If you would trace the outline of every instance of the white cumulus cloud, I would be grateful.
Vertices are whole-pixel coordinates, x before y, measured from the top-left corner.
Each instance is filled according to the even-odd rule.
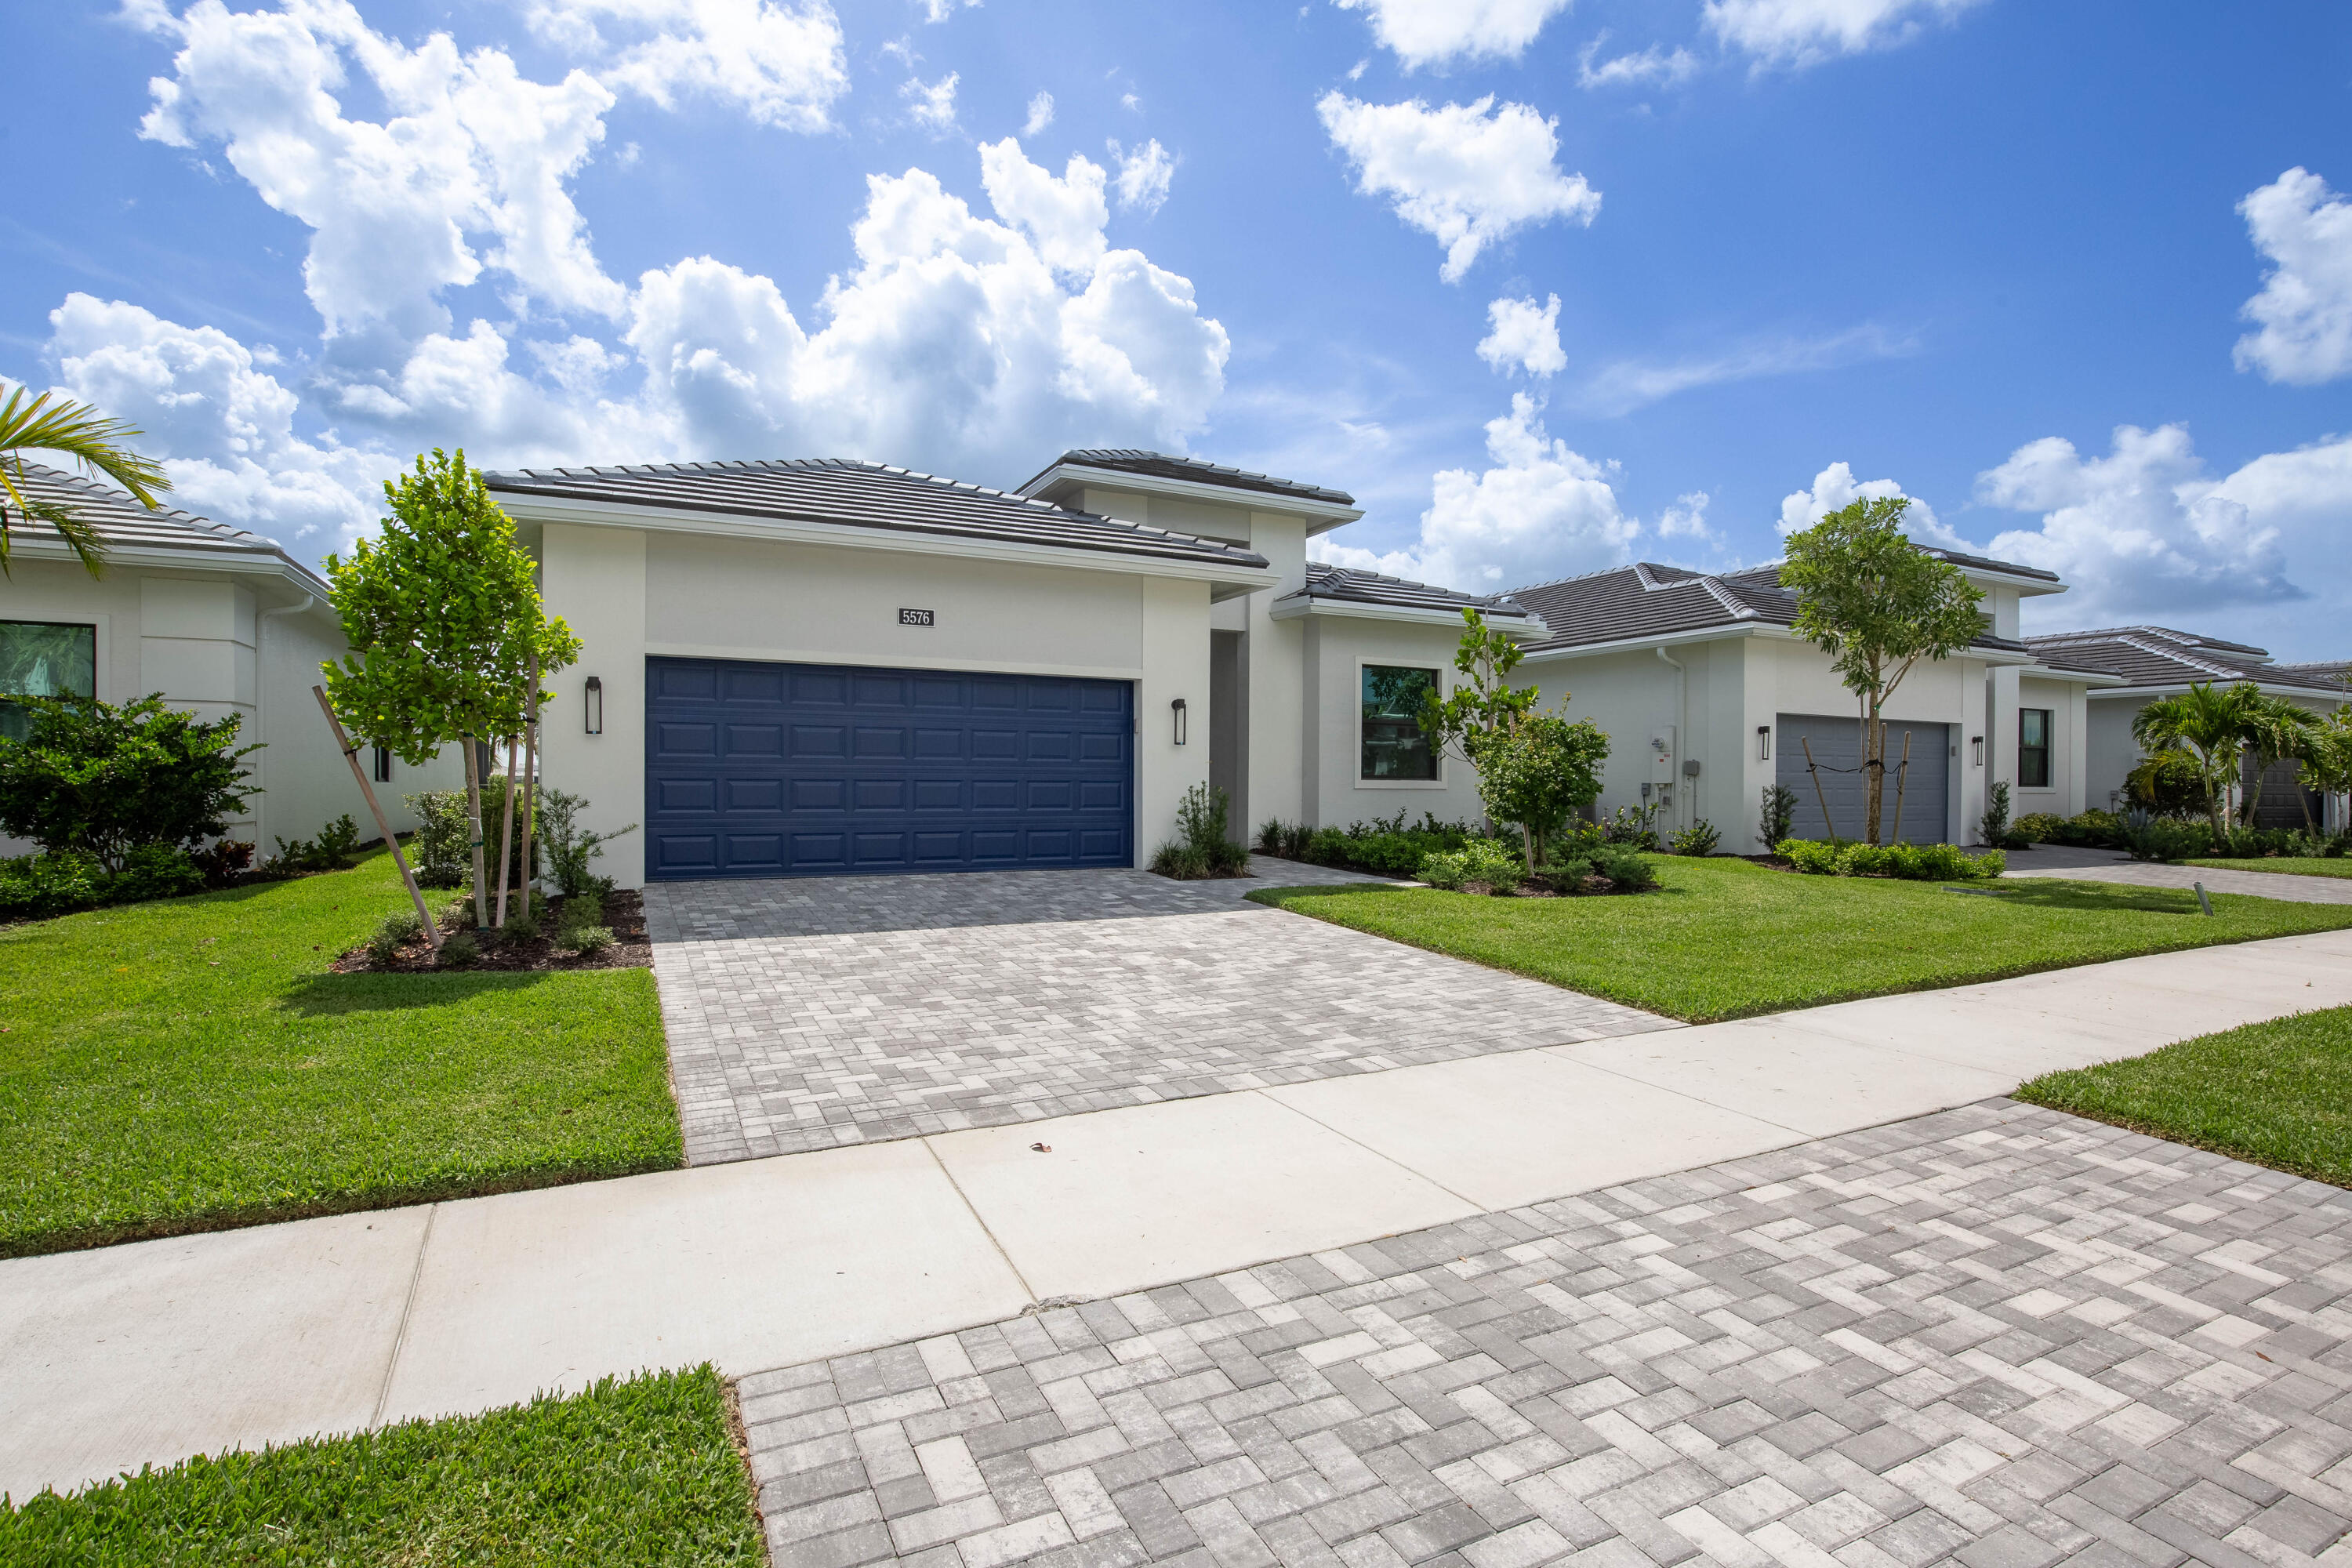
[[[1082,156],[1073,154],[1059,179],[1024,156],[1016,139],[1008,137],[996,143],[980,146],[983,185],[997,214],[1026,233],[1047,265],[1058,271],[1090,274],[1108,248],[1103,231],[1108,217],[1105,170]]]
[[[1341,8],[1366,11],[1376,39],[1393,52],[1408,69],[1466,59],[1518,58],[1553,16],[1568,8],[1570,0],[1333,0]]]
[[[1050,91],[1041,89],[1033,97],[1028,104],[1022,134],[1030,137],[1038,135],[1052,124],[1055,115],[1055,99]]]
[[[1491,593],[1623,562],[1640,533],[1639,522],[1622,513],[1610,478],[1615,465],[1593,462],[1549,435],[1541,420],[1541,404],[1525,393],[1514,395],[1511,410],[1485,426],[1490,466],[1482,470],[1447,469],[1433,476],[1432,506],[1422,515],[1419,538],[1412,547],[1386,552],[1319,542],[1318,558],[1463,591]]]
[[[1579,85],[1588,89],[1632,84],[1677,85],[1697,73],[1699,63],[1696,57],[1679,47],[1669,51],[1655,44],[1638,52],[1623,54],[1595,63],[1605,38],[1605,33],[1592,39],[1579,54]]]
[[[955,97],[960,79],[959,73],[950,72],[936,82],[926,84],[919,79],[910,79],[900,87],[900,96],[907,102],[908,118],[916,124],[941,135],[954,129],[956,122]]]
[[[843,36],[836,16],[824,0],[793,5],[768,0],[541,0],[526,13],[533,33],[579,56],[591,57],[604,80],[638,92],[666,109],[689,94],[735,105],[758,123],[806,132],[829,128],[832,105],[849,89]]]
[[[2330,189],[2321,177],[2297,166],[2250,195],[2238,205],[2255,247],[2273,266],[2260,292],[2248,301],[2241,314],[2259,329],[2239,340],[2233,353],[2239,369],[2257,369],[2269,380],[2301,385],[2318,384],[2352,372],[2352,204]]]
[[[1832,511],[1839,510],[1859,500],[1894,499],[1906,496],[1903,487],[1892,478],[1857,481],[1848,462],[1832,462],[1818,473],[1810,489],[1790,493],[1783,499],[1777,530],[1784,536],[1812,526]],[[1930,505],[1917,497],[1910,497],[1911,504],[1905,513],[1906,531],[1914,540],[1953,548],[1968,548],[1963,541],[1940,521]]]
[[[1559,218],[1590,225],[1601,200],[1580,174],[1563,174],[1556,165],[1556,123],[1524,104],[1506,103],[1496,109],[1491,94],[1468,105],[1448,104],[1433,109],[1418,100],[1386,106],[1358,101],[1334,90],[1322,97],[1317,108],[1328,135],[1353,165],[1361,194],[1388,197],[1401,219],[1435,237],[1447,252],[1440,278],[1458,281],[1484,248],[1501,241],[1522,226]]]
[[[1927,23],[1950,20],[1979,0],[1706,0],[1703,14],[1706,25],[1723,43],[1756,57],[1760,63],[1802,67],[1833,57],[1898,45],[1916,36]]]
[[[1117,140],[1109,141],[1108,151],[1118,166],[1117,187],[1122,209],[1139,209],[1148,214],[1156,212],[1168,196],[1176,163],[1156,139],[1150,139],[1142,146],[1125,151]]]
[[[1539,308],[1532,299],[1498,298],[1489,304],[1490,332],[1475,346],[1478,355],[1497,372],[1523,370],[1532,376],[1549,376],[1565,368],[1567,361],[1556,329],[1561,301],[1555,293]]]

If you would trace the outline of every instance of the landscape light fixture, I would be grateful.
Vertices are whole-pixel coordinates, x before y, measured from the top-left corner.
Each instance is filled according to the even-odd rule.
[[[1971,737],[1972,759],[1972,765],[1981,767],[1984,762],[1984,737],[1980,735]]]
[[[1171,711],[1173,743],[1181,747],[1186,743],[1188,710],[1186,699],[1178,698],[1171,700]]]
[[[603,684],[599,676],[590,675],[585,680],[585,732],[590,735],[600,735],[603,731]]]
[[[1771,725],[1758,726],[1756,731],[1758,739],[1758,760],[1769,762],[1771,758]]]

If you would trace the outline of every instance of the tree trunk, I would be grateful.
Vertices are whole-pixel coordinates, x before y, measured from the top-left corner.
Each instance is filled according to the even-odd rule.
[[[1874,702],[1867,705],[1864,727],[1863,781],[1865,792],[1865,842],[1873,846],[1880,844],[1883,801],[1885,726]]]
[[[461,741],[464,751],[473,891],[478,928],[487,928],[488,924],[488,891],[481,800],[481,781],[478,752],[475,740],[469,736]]]
[[[524,910],[531,909],[531,891],[535,884],[533,848],[535,813],[537,752],[536,744],[539,718],[539,658],[535,651],[530,659],[529,695],[525,730],[523,819],[520,849]]]
[[[501,929],[507,922],[512,864],[512,844],[515,813],[515,789],[518,758],[516,738],[509,736],[506,780],[503,801],[500,848],[498,865],[498,893],[494,924]]]

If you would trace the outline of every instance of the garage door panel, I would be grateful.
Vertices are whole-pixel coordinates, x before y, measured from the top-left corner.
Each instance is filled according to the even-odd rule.
[[[649,658],[646,873],[653,878],[797,875],[1133,863],[1131,686],[1071,679]]]
[[[1860,839],[1866,821],[1865,791],[1858,766],[1861,756],[1859,725],[1853,717],[1778,714],[1774,768],[1778,782],[1797,792],[1794,836],[1811,838],[1829,837],[1832,826],[1840,839]],[[1897,778],[1906,731],[1911,739],[1910,765],[1902,771],[1900,838],[1914,843],[1938,842],[1948,837],[1948,807],[1952,729],[1951,725],[1888,721],[1886,783],[1882,796],[1882,839],[1896,837]],[[1812,762],[1820,765],[1818,775],[1808,769],[1807,743]]]

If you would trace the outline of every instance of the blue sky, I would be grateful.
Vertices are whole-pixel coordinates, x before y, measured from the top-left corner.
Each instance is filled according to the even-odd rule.
[[[372,524],[377,480],[425,445],[458,445],[492,465],[851,455],[1011,485],[1070,444],[1148,445],[1349,488],[1369,515],[1328,542],[1336,558],[1486,591],[1643,557],[1712,566],[1770,559],[1782,531],[1860,492],[1910,494],[1921,534],[2059,569],[2074,591],[2036,606],[2043,628],[2150,620],[2250,638],[2295,658],[2348,654],[2352,441],[2352,12],[2321,6],[2038,5],[2010,0],[1318,0],[1289,7],[814,0],[534,0],[468,6],[138,0],[122,10],[16,7],[8,25],[15,90],[0,122],[15,166],[45,171],[0,222],[0,375],[85,396],[144,426],[191,508],[269,533],[313,559]]]

